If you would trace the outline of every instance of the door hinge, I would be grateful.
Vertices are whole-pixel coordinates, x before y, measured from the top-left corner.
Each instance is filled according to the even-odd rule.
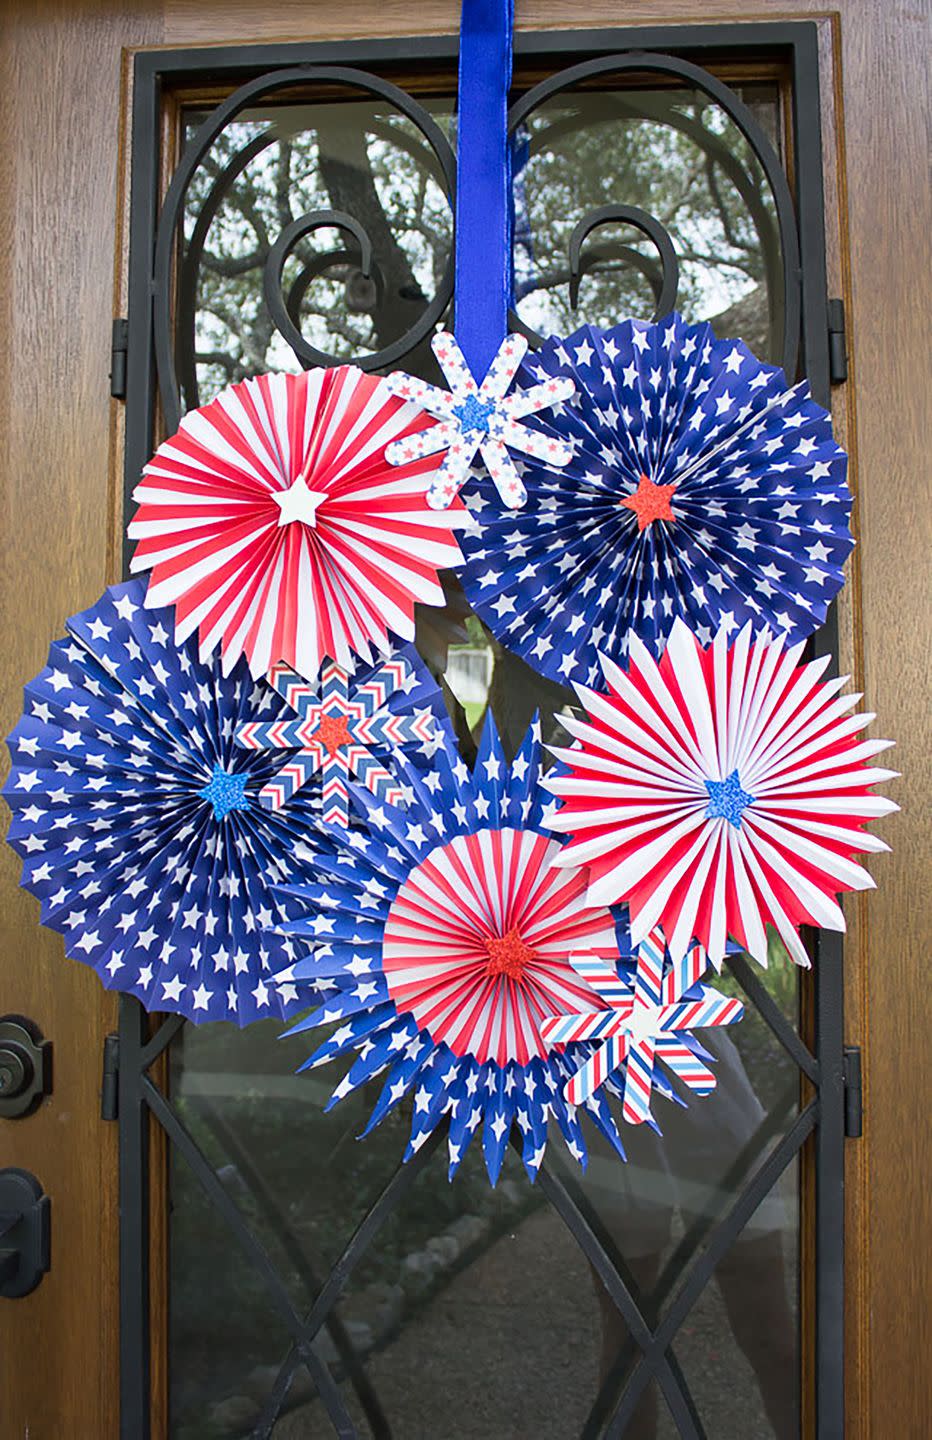
[[[125,400],[127,383],[128,320],[124,318],[115,318],[112,324],[111,364],[110,375],[110,395],[116,399]]]
[[[848,379],[848,369],[845,310],[843,299],[835,298],[828,301],[829,372],[831,385],[843,383]]]
[[[863,1130],[863,1109],[862,1086],[861,1051],[859,1045],[844,1046],[843,1059],[844,1093],[844,1130],[847,1138],[861,1138]]]
[[[104,1038],[103,1051],[101,1097],[101,1118],[106,1121],[115,1121],[118,1117],[119,1040],[117,1033],[110,1033]]]

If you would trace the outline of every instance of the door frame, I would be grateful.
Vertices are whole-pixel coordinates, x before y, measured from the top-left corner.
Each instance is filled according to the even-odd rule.
[[[20,713],[22,680],[38,671],[64,616],[90,603],[120,572],[122,410],[107,398],[111,315],[125,314],[129,118],[133,57],[140,47],[214,47],[221,38],[257,44],[313,35],[321,41],[397,34],[411,24],[408,7],[349,0],[334,8],[287,0],[266,8],[247,0],[142,0],[131,7],[112,0],[8,0],[3,53],[2,231],[8,261],[0,278],[0,313],[7,342],[0,356],[0,425],[6,510],[0,606],[8,625],[0,670],[5,734]],[[928,406],[916,380],[927,354],[928,254],[932,209],[915,178],[925,173],[924,126],[931,95],[921,18],[910,0],[759,0],[783,19],[812,19],[818,30],[830,291],[846,300],[850,379],[832,395],[836,431],[849,451],[858,548],[839,602],[840,659],[898,744],[895,761],[907,776],[922,774],[929,750],[927,683],[932,587],[926,517],[915,509],[915,484],[927,463]],[[932,847],[932,816],[908,780],[898,786],[904,813],[876,827],[896,848],[876,864],[879,892],[846,899],[846,1028],[864,1050],[864,1140],[846,1145],[846,1432],[851,1437],[932,1432],[932,1395],[926,1353],[928,1296],[932,1291],[932,1192],[927,1181],[932,1155],[926,1097],[932,1084],[932,994],[924,973],[929,927],[915,900]],[[38,927],[35,903],[18,889],[18,865],[2,846],[0,974],[4,1007],[32,1016],[55,1045],[55,1091],[28,1120],[0,1123],[3,1161],[34,1170],[53,1199],[52,1269],[32,1296],[0,1304],[0,1387],[13,1433],[46,1440],[67,1424],[74,1435],[114,1436],[117,1424],[116,1127],[100,1122],[99,1070],[102,1041],[115,1022],[115,1002],[90,972],[63,961],[60,938]],[[617,24],[618,0],[518,0],[517,31]],[[423,0],[418,31],[446,35],[457,23],[458,0]],[[709,18],[700,0],[664,0],[663,14],[688,24]],[[656,23],[658,0],[626,0],[623,17],[631,25]],[[716,19],[736,23],[750,18],[748,0],[717,0]],[[903,1051],[908,1053],[910,1085],[903,1085]]]

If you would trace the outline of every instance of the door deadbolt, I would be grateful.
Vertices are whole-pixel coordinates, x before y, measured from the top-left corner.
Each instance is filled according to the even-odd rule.
[[[44,1040],[37,1026],[21,1015],[6,1015],[0,1018],[0,1118],[22,1118],[33,1112],[52,1088],[52,1047],[50,1042]]]

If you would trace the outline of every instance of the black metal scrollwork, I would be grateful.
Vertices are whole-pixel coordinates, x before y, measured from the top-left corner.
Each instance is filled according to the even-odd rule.
[[[411,122],[425,141],[424,158],[429,160],[452,207],[455,182],[455,160],[444,133],[426,110],[402,90],[372,73],[342,66],[298,65],[260,76],[241,86],[206,117],[187,145],[167,191],[158,226],[153,269],[154,341],[163,413],[168,430],[176,429],[182,414],[182,390],[189,407],[199,403],[194,342],[199,268],[209,228],[232,185],[256,157],[283,138],[283,131],[275,122],[236,153],[217,177],[195,221],[180,263],[175,338],[172,323],[172,271],[192,179],[216,140],[232,121],[270,94],[278,102],[289,92],[336,88],[380,99]],[[303,365],[329,365],[348,358],[331,355],[308,343],[298,326],[301,302],[312,280],[334,264],[343,263],[359,268],[348,298],[358,313],[377,303],[384,280],[373,254],[373,243],[362,222],[341,208],[310,212],[287,225],[263,257],[263,293],[275,327]],[[373,371],[397,364],[429,336],[449,304],[453,293],[453,247],[432,298],[406,292],[403,299],[423,301],[416,316],[402,333],[372,352],[350,358],[364,370]],[[317,256],[307,261],[285,298],[281,283],[285,263],[296,244],[310,232],[327,224],[343,230],[355,240],[355,248]]]
[[[305,340],[297,324],[301,301],[313,278],[336,261],[354,258],[363,279],[370,280],[372,275],[372,246],[367,231],[354,219],[343,211],[319,210],[301,216],[284,229],[268,253],[263,273],[263,291],[266,304],[278,330],[301,362],[308,365],[329,366],[339,363],[339,357],[318,349]],[[337,228],[347,232],[356,240],[358,252],[333,252],[317,257],[305,266],[290,289],[287,301],[282,292],[283,271],[286,260],[296,241],[320,228]],[[367,368],[376,368],[385,362],[378,352],[366,359]]]
[[[591,211],[578,222],[571,235],[569,245],[569,292],[571,309],[578,309],[580,285],[584,272],[610,255],[639,270],[650,285],[655,303],[651,319],[656,322],[675,308],[679,281],[679,265],[673,241],[665,227],[641,208],[624,204],[609,204]],[[609,223],[629,225],[647,236],[657,249],[657,259],[647,256],[631,245],[615,244],[608,250],[594,250],[583,256],[581,247],[594,229]],[[510,317],[512,328],[521,333],[534,344],[542,344],[543,337],[528,326],[514,310]]]
[[[771,340],[770,353],[780,358],[788,379],[795,378],[800,336],[801,310],[799,246],[794,205],[785,172],[771,142],[746,105],[733,90],[704,69],[677,56],[641,51],[626,51],[587,60],[553,74],[518,99],[509,113],[509,131],[514,137],[544,102],[599,78],[629,73],[672,77],[713,100],[739,129],[760,165],[773,199],[775,217],[762,201],[743,166],[724,141],[688,115],[667,107],[656,117],[699,145],[732,183],[750,213],[759,238],[768,286]],[[610,254],[640,268],[655,294],[655,320],[668,313],[676,301],[676,253],[668,233],[659,220],[636,207],[619,203],[590,212],[576,227],[570,241],[569,283],[571,304],[576,308],[582,272],[605,255],[590,255],[588,263],[580,258],[582,242],[594,227],[611,221],[631,224],[651,239],[658,251],[660,265],[629,246],[614,246]],[[535,342],[540,338],[512,310],[509,324]],[[639,95],[635,115],[647,115],[651,106]]]
[[[573,308],[577,309],[583,265],[581,250],[583,243],[592,230],[606,223],[619,222],[627,224],[639,230],[653,242],[658,252],[659,267],[632,247],[619,247],[619,251],[631,263],[642,269],[654,292],[655,300],[654,321],[667,314],[675,307],[679,277],[679,268],[674,245],[665,227],[643,210],[635,206],[616,204],[601,207],[591,212],[577,224],[571,236],[569,248],[570,278],[570,300]]]
[[[380,205],[370,203],[364,216],[351,214],[353,197],[330,185],[332,205],[290,220],[251,260],[260,274],[268,320],[302,365],[332,365],[350,360],[371,372],[408,360],[428,338],[453,298],[453,255],[449,253],[431,300],[410,284],[399,289],[390,324],[378,326],[389,284],[383,263],[388,222]],[[235,119],[274,92],[275,103],[294,93],[354,94],[383,100],[414,124],[422,142],[416,158],[433,172],[452,206],[456,164],[448,141],[432,116],[402,90],[371,73],[340,66],[306,65],[266,74],[244,84],[205,118],[190,141],[169,186],[159,223],[153,268],[154,338],[164,416],[169,429],[178,425],[182,408],[200,404],[196,331],[201,271],[210,228],[239,178],[269,147],[289,142],[289,120],[274,118],[220,169],[195,215],[189,237],[179,246],[193,179],[215,141]],[[759,164],[773,198],[773,208],[763,204],[759,190],[731,146],[684,110],[660,104],[642,90],[629,100],[621,93],[617,103],[630,119],[654,118],[700,147],[710,166],[728,179],[746,207],[758,237],[767,286],[771,355],[781,358],[788,376],[795,375],[800,319],[799,267],[794,208],[783,169],[764,131],[737,95],[705,70],[673,55],[626,51],[585,61],[555,74],[518,99],[508,120],[513,134],[548,100],[592,80],[631,72],[672,77],[711,98],[742,132]],[[598,207],[579,220],[569,240],[569,269],[562,272],[573,311],[578,307],[582,277],[610,259],[639,270],[653,292],[653,319],[659,319],[676,305],[680,266],[672,238],[660,219],[637,206],[621,202]],[[301,330],[302,307],[314,280],[340,269],[344,276],[344,305],[348,316],[371,314],[380,345],[364,354],[336,353],[313,343]],[[617,241],[582,249],[592,230],[609,223],[631,225],[652,241],[656,255]],[[347,244],[327,252],[308,252],[300,243],[326,225],[345,232]],[[370,127],[414,155],[415,141],[376,119]],[[542,144],[580,123],[571,116],[547,127]],[[542,339],[513,309],[510,324],[536,344]],[[171,322],[171,280],[175,256],[180,250],[174,328]],[[285,265],[296,256],[301,268],[286,286]]]

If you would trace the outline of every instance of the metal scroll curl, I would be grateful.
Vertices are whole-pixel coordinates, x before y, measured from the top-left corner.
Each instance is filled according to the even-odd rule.
[[[631,247],[619,247],[622,254],[641,269],[651,286],[655,296],[655,308],[651,319],[655,322],[672,311],[675,307],[679,280],[679,267],[672,239],[663,225],[638,207],[621,204],[603,206],[589,213],[574,228],[569,244],[570,300],[574,311],[578,306],[580,283],[585,266],[581,252],[584,241],[595,228],[608,223],[624,223],[637,229],[651,240],[657,249],[659,264],[650,260]]]
[[[690,116],[667,111],[662,119],[705,149],[732,182],[750,212],[758,234],[769,284],[771,353],[778,358],[790,383],[796,375],[800,339],[801,309],[799,245],[794,204],[783,167],[770,140],[749,109],[733,90],[702,68],[679,57],[644,51],[605,55],[579,63],[550,76],[517,100],[509,114],[509,133],[516,138],[532,114],[553,97],[604,76],[657,74],[679,80],[712,99],[742,133],[759,163],[772,196],[775,216],[762,205],[746,172],[727,146]],[[631,224],[648,236],[657,250],[657,260],[630,246],[613,245],[610,257],[624,260],[643,272],[655,297],[654,321],[670,311],[675,300],[670,257],[677,263],[671,239],[659,220],[636,207],[617,204],[592,211],[579,222],[571,236],[568,281],[573,309],[577,303],[581,274],[610,254],[593,250],[581,257],[582,242],[595,226],[611,221]],[[509,318],[510,327],[539,344],[541,338],[512,309]]]
[[[263,272],[263,291],[266,304],[278,331],[304,366],[316,365],[326,367],[340,363],[340,357],[313,347],[302,335],[298,325],[301,302],[313,279],[334,263],[350,262],[357,266],[362,278],[375,284],[372,275],[372,245],[367,232],[355,219],[344,212],[329,210],[318,210],[299,217],[284,229],[269,251]],[[283,274],[285,263],[295,244],[302,238],[320,228],[335,228],[347,232],[356,242],[356,251],[338,251],[318,256],[304,267],[290,288],[287,299],[283,292]],[[367,358],[367,368],[378,368],[373,362],[380,358],[378,352]]]
[[[241,148],[220,172],[198,214],[178,266],[177,329],[173,324],[172,282],[186,202],[193,178],[215,141],[236,118],[270,94],[279,102],[285,93],[298,90],[304,99],[309,88],[330,87],[378,98],[411,122],[424,142],[424,151],[452,209],[455,183],[455,162],[446,136],[428,112],[401,89],[375,75],[345,66],[299,65],[266,73],[241,86],[204,119],[187,145],[168,188],[158,224],[152,275],[154,347],[165,427],[171,432],[180,424],[183,392],[188,407],[199,405],[194,338],[196,321],[198,270],[210,225],[234,182],[260,153],[283,138],[284,131],[276,121]],[[393,366],[406,357],[430,335],[451,301],[453,289],[453,257],[451,252],[433,294],[404,333],[374,351],[358,356],[335,356],[312,346],[300,332],[301,302],[314,278],[339,262],[358,268],[353,301],[362,312],[384,282],[365,227],[344,209],[311,211],[286,225],[262,257],[264,297],[275,328],[303,365],[344,363],[348,360],[369,372]],[[305,236],[327,223],[344,231],[352,241],[345,249],[309,258],[284,296],[281,279],[287,258]]]

